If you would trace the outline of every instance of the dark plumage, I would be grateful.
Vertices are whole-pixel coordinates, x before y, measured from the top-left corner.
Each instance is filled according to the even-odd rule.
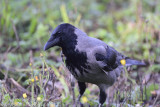
[[[123,69],[123,67],[120,62],[120,60],[125,59],[126,61],[126,66],[135,65],[144,65],[144,63],[136,60],[131,59],[127,57],[126,57],[102,41],[98,39],[87,36],[87,34],[70,24],[65,23],[60,25],[55,28],[50,37],[50,38],[44,47],[44,51],[54,46],[58,46],[62,48],[62,52],[66,58],[65,59],[66,65],[69,70],[72,74],[77,79],[79,87],[80,96],[79,97],[79,101],[86,88],[85,82],[96,84],[99,87],[100,91],[99,106],[100,106],[104,103],[106,99],[106,95],[105,90],[115,82],[120,73]]]

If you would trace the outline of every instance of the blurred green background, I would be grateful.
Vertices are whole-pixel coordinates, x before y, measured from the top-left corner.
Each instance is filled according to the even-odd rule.
[[[141,88],[140,84],[146,79],[148,80],[148,83],[144,85],[147,87],[147,95],[143,98],[131,103],[134,107],[136,103],[137,104],[153,104],[152,101],[154,102],[156,97],[153,97],[152,92],[159,88],[159,84],[160,80],[158,79],[160,70],[160,0],[76,0],[10,0],[1,0],[0,3],[0,72],[1,70],[0,76],[1,82],[5,77],[4,75],[8,74],[7,76],[14,79],[23,86],[27,86],[25,81],[29,79],[30,74],[28,74],[29,64],[31,62],[33,63],[34,69],[38,69],[42,63],[40,56],[40,52],[44,54],[46,62],[49,66],[54,66],[56,70],[62,65],[62,61],[60,59],[60,50],[58,47],[50,49],[48,52],[43,52],[43,47],[45,43],[48,39],[53,29],[58,25],[62,23],[70,23],[81,29],[85,32],[90,36],[101,39],[109,45],[113,47],[117,50],[125,55],[136,59],[143,60],[147,63],[147,67],[141,68],[133,67],[134,69],[129,73],[132,78],[136,79],[141,76],[141,80],[136,80],[136,82],[139,81],[132,91],[134,92],[137,87]],[[89,99],[93,99],[97,100],[97,95],[98,89],[93,86],[87,89],[86,95]],[[63,90],[59,93],[66,93],[61,99],[62,103],[67,95],[68,100],[64,102],[71,106],[72,99],[67,92]],[[58,77],[56,81],[63,82]],[[78,89],[75,90],[77,98],[78,93]],[[64,76],[63,79],[65,80],[69,78]],[[160,104],[156,102],[160,101],[158,99],[154,104]],[[64,72],[60,73],[62,75],[64,75]],[[97,90],[96,93],[92,90]],[[142,90],[145,88],[142,86]],[[139,101],[143,103],[139,103]]]

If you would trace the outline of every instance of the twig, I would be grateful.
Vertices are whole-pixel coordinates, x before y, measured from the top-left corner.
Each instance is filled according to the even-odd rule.
[[[74,90],[75,84],[74,78],[71,74],[70,76],[71,78],[70,82],[71,80],[71,88],[73,99],[73,104],[75,107],[76,103],[75,98],[75,94]]]
[[[4,54],[1,60],[2,61],[4,61],[7,57],[8,54],[11,49],[11,47],[10,45],[7,49],[7,50]]]
[[[11,94],[13,92],[16,94],[18,94],[16,95],[20,97],[23,93],[25,93],[29,96],[31,96],[31,93],[27,90],[24,88],[19,84],[12,78],[8,78],[7,80],[6,78],[5,84],[5,88],[7,91],[7,92]],[[11,88],[10,84],[13,85],[14,89],[12,88]]]
[[[154,107],[154,106],[156,103],[159,97],[159,94],[157,94],[157,96],[155,100],[154,99],[153,107]]]
[[[0,65],[0,70],[2,70],[14,72],[16,70],[14,68],[8,67],[8,69],[5,65],[1,64]]]
[[[12,27],[14,31],[16,37],[17,45],[14,49],[11,50],[11,52],[13,52],[17,50],[17,48],[18,50],[20,46],[19,41],[19,35],[18,35],[16,27],[13,21],[12,20],[12,25],[13,23]]]

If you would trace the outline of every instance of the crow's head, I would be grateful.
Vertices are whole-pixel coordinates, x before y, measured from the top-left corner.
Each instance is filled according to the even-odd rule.
[[[72,42],[73,43],[76,39],[77,37],[74,33],[75,29],[76,29],[73,25],[66,23],[62,24],[61,24],[56,27],[53,31],[47,43],[45,44],[44,49],[45,50],[46,50],[52,47],[57,46],[63,47],[64,46],[68,44],[70,43],[68,42]]]

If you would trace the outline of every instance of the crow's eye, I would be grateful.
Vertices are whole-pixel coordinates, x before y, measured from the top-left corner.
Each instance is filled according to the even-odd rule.
[[[62,33],[59,31],[55,33],[57,34],[55,35],[58,35]]]
[[[59,30],[58,32],[57,32],[52,36],[56,37],[59,37],[61,33]]]

